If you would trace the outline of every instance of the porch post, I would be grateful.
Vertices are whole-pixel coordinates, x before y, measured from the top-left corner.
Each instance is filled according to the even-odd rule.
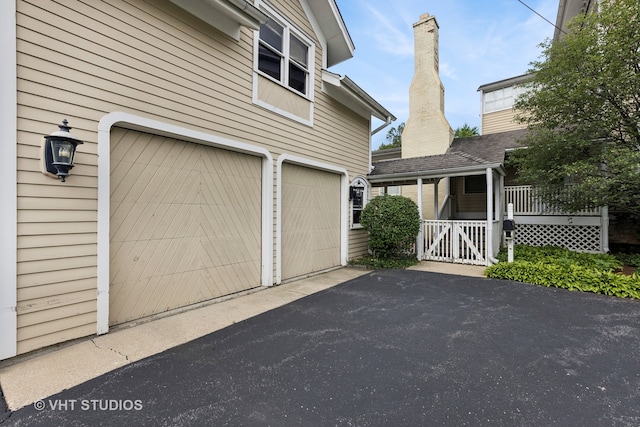
[[[424,242],[423,229],[424,231],[423,211],[422,200],[422,188],[423,182],[422,178],[417,178],[417,202],[420,221],[421,222],[419,232],[416,241],[416,255],[418,260],[422,260],[423,256]]]
[[[486,265],[490,265],[490,259],[494,257],[492,252],[493,242],[493,191],[494,193],[493,184],[493,172],[492,168],[486,168],[486,187],[487,185],[486,194],[487,199],[486,202],[486,219],[487,223],[486,232],[486,251],[485,255]]]
[[[439,205],[438,201],[439,197],[438,192],[439,188],[439,181],[434,182],[434,218],[435,220],[439,220]]]

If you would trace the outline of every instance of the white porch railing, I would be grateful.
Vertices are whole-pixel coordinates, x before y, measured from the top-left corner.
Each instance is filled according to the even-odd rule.
[[[482,221],[423,220],[424,250],[423,259],[428,260],[480,265],[487,265],[486,255],[487,251],[487,221]]]
[[[532,186],[526,185],[520,186],[505,186],[505,206],[509,203],[513,203],[514,209],[514,215],[560,215],[583,216],[599,216],[601,212],[600,208],[589,209],[571,213],[564,212],[544,204],[533,195]]]

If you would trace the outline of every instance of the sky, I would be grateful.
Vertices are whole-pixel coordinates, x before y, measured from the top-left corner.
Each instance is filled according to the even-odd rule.
[[[371,143],[374,149],[386,141],[387,130],[407,120],[409,113],[409,91],[414,69],[413,25],[424,12],[435,16],[439,26],[440,78],[445,88],[445,115],[453,129],[466,124],[480,128],[480,96],[478,86],[527,73],[532,61],[540,59],[541,50],[538,44],[553,36],[554,27],[516,0],[336,0],[355,47],[354,57],[334,66],[329,70],[349,77],[398,119],[374,136]],[[555,23],[559,0],[522,0],[529,6],[550,21]],[[373,125],[374,129],[383,122],[376,121]]]

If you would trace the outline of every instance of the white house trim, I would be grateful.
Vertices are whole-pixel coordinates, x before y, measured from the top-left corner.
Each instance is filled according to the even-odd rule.
[[[280,284],[282,280],[282,166],[285,162],[298,165],[334,173],[341,175],[341,193],[340,197],[341,201],[340,224],[341,246],[340,253],[341,265],[346,265],[348,257],[348,234],[349,220],[348,216],[349,212],[348,189],[349,182],[348,177],[348,172],[344,168],[289,154],[283,154],[278,157],[277,165],[276,214],[276,284]]]
[[[105,115],[100,121],[98,127],[98,277],[97,334],[107,333],[109,328],[109,243],[110,209],[110,139],[112,127],[117,126],[164,136],[262,157],[262,227],[261,282],[263,286],[273,286],[273,158],[268,150],[249,144],[138,116],[122,112],[115,112]]]
[[[12,357],[17,354],[17,192],[17,60],[16,37],[16,1],[2,1],[0,7],[0,128],[6,131],[8,140],[3,148],[3,156],[6,162],[0,170],[0,180],[2,184],[0,211],[0,279],[0,360]]]

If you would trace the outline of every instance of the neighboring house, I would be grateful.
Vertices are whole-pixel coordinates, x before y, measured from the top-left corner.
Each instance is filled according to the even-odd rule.
[[[522,85],[531,79],[531,74],[525,74],[523,75],[482,85],[478,89],[481,95],[481,128],[480,133],[483,135],[526,128],[526,124],[518,123],[514,120],[515,113],[513,107],[519,95],[523,94],[525,89]]]
[[[570,213],[554,211],[534,199],[531,186],[515,185],[516,171],[505,166],[506,157],[511,150],[522,148],[518,142],[526,132],[525,126],[514,122],[513,104],[524,89],[520,86],[530,79],[531,75],[523,75],[487,84],[481,86],[482,136],[454,139],[449,145],[444,137],[438,137],[443,122],[435,120],[437,109],[434,105],[443,104],[438,95],[441,84],[427,75],[422,86],[415,83],[419,70],[417,65],[412,90],[427,85],[433,90],[420,92],[431,96],[413,96],[423,102],[410,105],[410,116],[423,117],[425,111],[433,113],[419,121],[426,126],[405,142],[408,124],[403,135],[402,156],[395,156],[382,150],[372,153],[374,170],[367,176],[372,187],[393,188],[401,186],[403,196],[406,188],[417,185],[418,190],[409,195],[417,201],[423,219],[423,229],[417,245],[418,256],[423,259],[488,265],[494,261],[502,241],[502,222],[505,216],[508,203],[513,203],[516,225],[516,243],[539,245],[558,245],[577,250],[596,252],[608,252],[608,214],[606,208]],[[566,28],[566,20],[589,9],[592,2],[575,2],[568,0],[560,2],[557,26]],[[428,48],[416,51],[416,64],[436,64],[434,68],[437,72],[437,49]],[[433,19],[433,26],[426,31],[437,40],[437,24]],[[424,14],[420,22],[429,18]],[[423,186],[431,190],[425,193]]]
[[[388,122],[396,119],[349,78],[329,72],[330,67],[353,56],[354,47],[334,0],[107,0],[99,2],[13,0],[0,2],[0,80],[0,125],[10,134],[4,152],[0,238],[3,244],[0,265],[0,360],[83,336],[107,333],[111,326],[215,298],[345,265],[348,259],[367,252],[367,235],[353,223],[361,207],[349,201],[349,184],[362,182],[370,168],[371,117]],[[68,120],[73,135],[82,140],[66,183],[41,173],[43,137],[55,131],[64,118]]]

